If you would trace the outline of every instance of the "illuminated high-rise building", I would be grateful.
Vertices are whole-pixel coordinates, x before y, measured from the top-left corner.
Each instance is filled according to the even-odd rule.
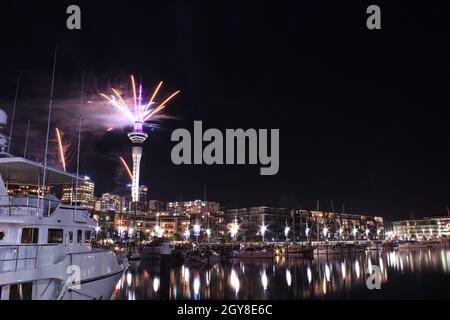
[[[73,203],[73,204],[77,203],[81,206],[88,210],[92,210],[94,208],[95,200],[94,195],[95,183],[87,177],[83,181],[79,181],[77,193],[76,190],[76,186],[71,184],[72,185],[63,185],[61,201],[68,204]]]

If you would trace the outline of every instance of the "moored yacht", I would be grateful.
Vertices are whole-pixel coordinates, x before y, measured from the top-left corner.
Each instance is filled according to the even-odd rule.
[[[68,184],[74,183],[78,177],[24,158],[12,156],[3,152],[0,158],[0,296],[1,300],[56,299],[70,300],[87,299],[109,299],[118,281],[129,264],[127,260],[116,257],[115,253],[109,250],[93,248],[91,244],[91,237],[97,225],[88,212],[80,206],[64,204],[54,195],[8,195],[5,184],[19,184],[37,186],[39,191],[45,171],[46,175],[46,186]]]

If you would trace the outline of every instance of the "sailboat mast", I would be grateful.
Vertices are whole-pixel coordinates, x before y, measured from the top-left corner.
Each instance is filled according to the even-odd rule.
[[[45,148],[44,163],[43,182],[42,180],[43,191],[41,192],[45,193],[45,189],[47,170],[47,164],[48,148],[50,129],[50,124],[52,108],[53,101],[54,81],[57,53],[57,47],[55,47],[54,56],[51,84],[50,96],[49,107],[47,125],[46,143]]]
[[[79,182],[78,184],[79,178],[79,174],[80,154],[81,134],[81,121],[82,119],[81,112],[84,99],[84,85],[85,73],[84,68],[82,73],[81,94],[80,102],[79,115],[79,119],[78,134],[77,155],[77,161],[76,176],[75,197],[75,205],[77,205],[78,199],[78,190]]]
[[[12,134],[14,122],[16,107],[18,95],[20,81],[20,77],[17,78],[17,83],[16,87],[15,96],[13,107],[12,117],[11,120],[9,136],[9,139],[7,151],[9,154],[10,150],[11,142],[12,138]]]
[[[24,150],[23,158],[26,158],[27,152],[28,143],[29,131],[30,125],[30,121],[29,119],[27,125],[26,136]]]

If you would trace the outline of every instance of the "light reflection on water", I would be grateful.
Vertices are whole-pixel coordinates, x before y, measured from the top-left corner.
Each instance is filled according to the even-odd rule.
[[[371,292],[367,289],[366,280],[375,265],[381,270],[381,285],[384,290],[377,290],[380,298],[387,298],[382,294],[387,294],[392,287],[399,290],[400,294],[409,292],[410,276],[414,276],[414,291],[427,284],[424,275],[430,275],[439,283],[450,287],[450,250],[426,249],[408,251],[374,251],[348,256],[320,256],[310,260],[297,258],[291,259],[280,258],[271,260],[242,260],[230,261],[198,268],[194,268],[187,265],[173,265],[167,274],[161,274],[159,261],[132,261],[130,267],[118,283],[112,298],[133,300],[138,299],[325,299],[371,298]],[[445,291],[440,298],[450,298]],[[394,299],[402,296],[393,296]]]

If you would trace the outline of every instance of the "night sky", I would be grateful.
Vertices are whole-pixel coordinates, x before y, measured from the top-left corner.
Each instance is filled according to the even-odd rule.
[[[68,102],[78,99],[83,68],[86,73],[86,97],[95,97],[111,85],[126,83],[128,75],[142,76],[144,86],[151,88],[164,79],[164,94],[180,89],[181,93],[167,108],[168,118],[150,133],[144,147],[141,182],[150,187],[150,198],[163,200],[198,199],[203,197],[203,185],[207,184],[207,199],[217,201],[229,208],[262,205],[313,208],[320,199],[321,209],[331,210],[330,201],[339,209],[344,202],[347,212],[383,215],[389,220],[409,217],[411,211],[416,216],[443,215],[450,202],[449,137],[450,75],[450,9],[438,3],[415,5],[407,1],[396,1],[396,6],[379,2],[315,1],[128,1],[1,1],[0,104],[10,115],[17,77],[21,79],[12,151],[21,155],[27,118],[31,119],[35,157],[43,157],[53,50],[58,45],[55,92],[56,111],[51,125],[61,127],[69,142],[69,169],[75,170],[74,143],[77,130],[73,115],[76,107]],[[280,170],[276,176],[259,176],[259,165],[239,166],[173,165],[170,160],[170,152],[175,143],[170,141],[171,132],[178,127],[193,131],[193,120],[203,120],[203,128],[280,128]],[[95,179],[97,195],[108,191],[123,192],[128,180],[116,158],[121,154],[131,163],[131,148],[124,127],[109,133],[91,121],[83,135],[81,171]],[[66,27],[66,6],[77,3],[82,9],[82,31],[69,31]],[[380,4],[382,13],[382,30],[371,31],[366,28],[366,9],[369,4]]]

